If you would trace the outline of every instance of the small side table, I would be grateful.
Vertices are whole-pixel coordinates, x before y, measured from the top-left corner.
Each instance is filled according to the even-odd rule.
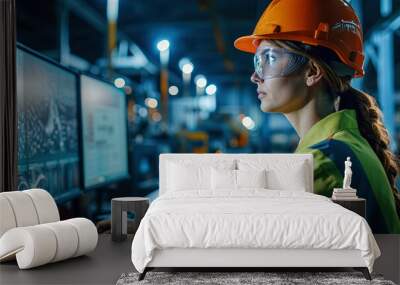
[[[363,198],[353,198],[351,199],[345,200],[335,199],[331,199],[333,202],[338,204],[345,208],[346,208],[356,213],[364,218],[366,217],[366,200]]]
[[[139,226],[141,220],[144,216],[149,206],[149,199],[142,197],[122,197],[120,198],[113,198],[111,202],[111,215],[112,213],[111,222],[111,233],[113,241],[124,241],[127,237],[127,223],[128,221],[127,216],[127,212],[131,212],[135,215],[134,222],[134,234]]]

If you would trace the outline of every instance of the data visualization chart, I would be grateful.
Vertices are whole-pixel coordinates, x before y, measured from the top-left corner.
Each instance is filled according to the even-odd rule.
[[[78,127],[78,107],[77,82],[78,78],[75,74],[60,66],[39,56],[18,47],[17,52],[17,79],[18,137],[18,163],[19,177],[18,186],[20,190],[31,188],[42,188],[48,191],[56,198],[71,192],[79,192],[80,183],[79,170]]]

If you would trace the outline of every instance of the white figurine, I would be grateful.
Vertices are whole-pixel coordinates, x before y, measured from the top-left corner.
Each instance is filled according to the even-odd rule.
[[[352,164],[351,160],[350,162],[350,157],[347,157],[347,160],[343,163],[345,163],[345,167],[343,183],[343,190],[350,189],[352,189],[350,185],[351,184],[352,172],[351,168]]]

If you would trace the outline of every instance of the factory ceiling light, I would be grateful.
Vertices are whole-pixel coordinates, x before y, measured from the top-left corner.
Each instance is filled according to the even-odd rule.
[[[165,51],[169,49],[170,43],[169,41],[164,39],[164,40],[159,41],[157,45],[158,50],[161,52]]]

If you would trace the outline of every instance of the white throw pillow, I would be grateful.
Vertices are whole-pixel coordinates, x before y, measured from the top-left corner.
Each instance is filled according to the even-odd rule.
[[[236,170],[237,182],[237,188],[267,188],[267,173],[265,169],[261,170]]]
[[[285,161],[273,161],[269,160],[269,161],[258,159],[239,159],[237,163],[238,165],[238,169],[241,170],[254,171],[262,169],[266,169],[267,183],[267,189],[276,190],[284,190],[303,191],[307,191],[309,175],[307,171],[308,169],[308,165],[306,161],[302,160],[293,160],[289,159]]]
[[[267,188],[277,190],[285,190],[302,191],[306,192],[307,178],[307,174],[304,163],[299,163],[292,166],[291,168],[283,170],[277,169],[269,169],[267,172]]]
[[[205,157],[201,159],[176,159],[166,162],[166,185],[167,191],[175,191],[194,190],[211,191],[211,168],[222,169],[236,169],[236,160],[227,160],[218,158],[210,159]]]
[[[266,170],[238,170],[222,169],[218,169],[212,168],[211,172],[212,190],[237,190],[243,188],[266,188],[267,186]]]
[[[236,170],[230,169],[220,169],[212,168],[211,171],[211,178],[212,184],[211,188],[214,190],[222,189],[227,190],[235,190],[236,188]]]
[[[210,172],[211,168],[209,166],[187,165],[170,162],[167,164],[168,170],[167,186],[170,191],[183,191],[188,190],[211,189],[211,176]]]

